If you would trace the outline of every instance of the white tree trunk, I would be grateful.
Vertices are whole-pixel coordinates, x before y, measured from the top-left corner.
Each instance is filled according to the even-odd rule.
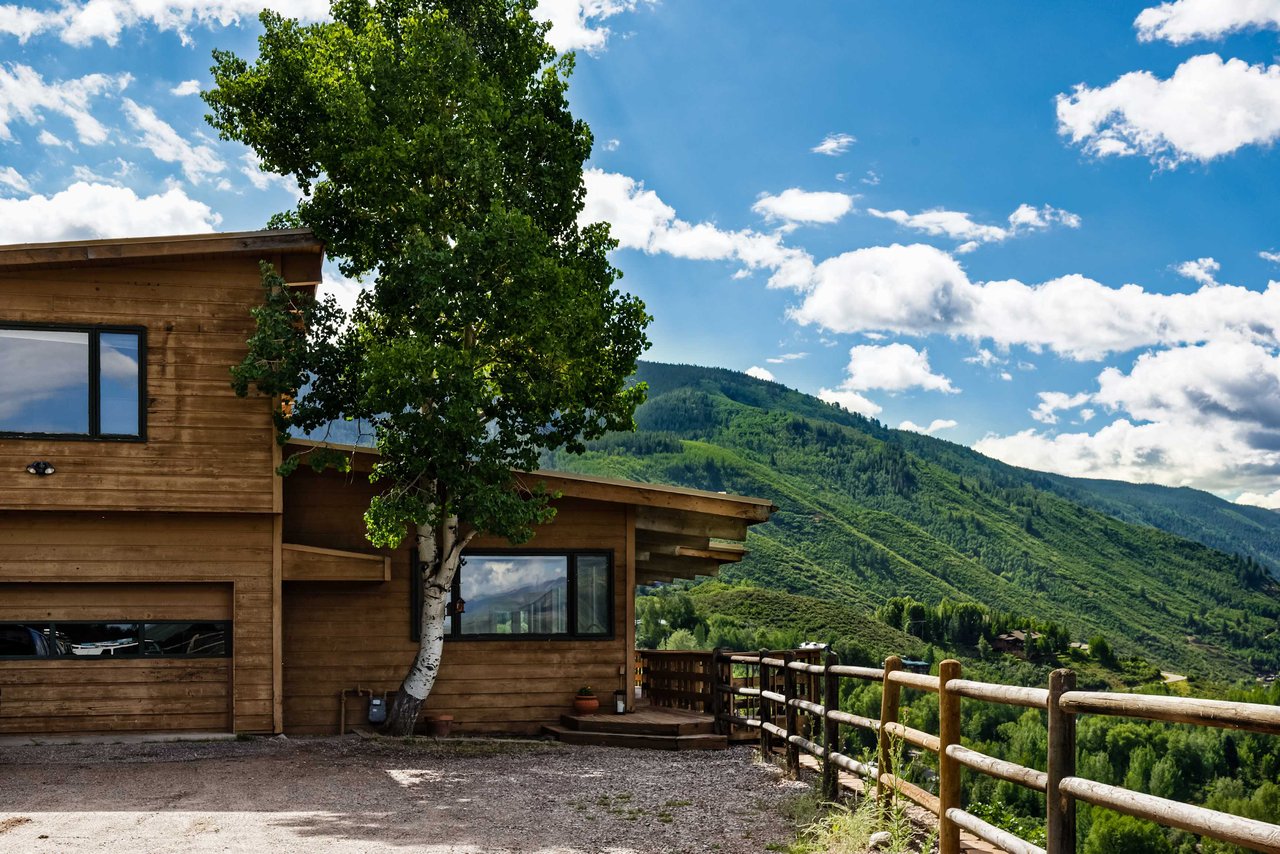
[[[448,630],[446,610],[462,550],[473,535],[469,534],[459,540],[458,533],[459,522],[457,516],[449,516],[439,530],[425,526],[417,527],[418,555],[421,577],[410,581],[422,585],[422,605],[420,615],[420,647],[393,706],[389,711],[386,730],[389,735],[407,736],[412,734],[422,707],[434,685],[442,658],[444,637]]]

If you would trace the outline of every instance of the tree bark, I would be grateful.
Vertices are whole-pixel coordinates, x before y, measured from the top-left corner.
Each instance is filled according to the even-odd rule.
[[[458,516],[449,516],[439,530],[428,526],[419,526],[417,530],[419,562],[421,577],[412,581],[422,585],[420,645],[414,661],[389,711],[385,731],[389,735],[402,737],[412,735],[422,708],[434,685],[442,658],[444,637],[448,629],[445,612],[462,551],[474,534],[458,537]]]

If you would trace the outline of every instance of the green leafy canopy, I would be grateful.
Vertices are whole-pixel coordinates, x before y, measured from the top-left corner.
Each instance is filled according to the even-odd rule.
[[[223,137],[251,145],[266,169],[295,177],[305,196],[274,223],[312,227],[347,276],[373,278],[352,312],[292,291],[276,276],[264,276],[268,294],[248,356],[233,374],[237,391],[285,395],[305,386],[306,393],[277,412],[280,434],[314,431],[339,418],[372,423],[381,455],[373,475],[384,488],[366,513],[370,537],[377,545],[399,543],[408,524],[437,525],[452,514],[477,528],[519,541],[551,515],[538,488],[512,491],[510,469],[532,470],[544,449],[576,450],[607,431],[627,429],[646,389],[625,384],[647,343],[644,303],[613,286],[620,275],[606,255],[615,245],[605,224],[579,225],[584,193],[581,168],[593,144],[588,126],[571,115],[565,94],[573,56],[557,57],[531,13],[532,0],[335,0],[330,21],[307,26],[265,11],[256,63],[215,50],[209,120]]]

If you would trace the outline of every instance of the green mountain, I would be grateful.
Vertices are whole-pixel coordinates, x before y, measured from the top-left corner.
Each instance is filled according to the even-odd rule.
[[[1208,677],[1233,678],[1280,667],[1280,588],[1257,563],[1144,524],[1161,515],[1137,491],[1088,491],[1088,484],[1010,467],[943,440],[894,430],[782,386],[721,369],[644,363],[636,376],[650,385],[649,400],[637,411],[637,433],[608,435],[581,455],[549,454],[547,467],[770,497],[780,507],[771,522],[751,529],[748,559],[721,572],[724,581],[808,597],[866,615],[897,596],[925,603],[976,602],[1015,620],[1054,621],[1080,640],[1102,633],[1121,654],[1140,654],[1168,668]],[[724,607],[740,615],[760,593],[728,592]],[[1225,538],[1231,528],[1214,523]]]

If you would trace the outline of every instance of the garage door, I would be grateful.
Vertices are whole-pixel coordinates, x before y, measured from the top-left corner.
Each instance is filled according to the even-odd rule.
[[[34,583],[0,583],[0,734],[141,731],[231,731],[232,589],[230,584]]]

